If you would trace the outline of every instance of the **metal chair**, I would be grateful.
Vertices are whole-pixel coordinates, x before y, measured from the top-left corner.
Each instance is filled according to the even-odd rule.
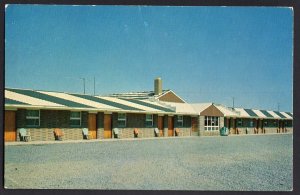
[[[83,128],[82,130],[83,136],[87,139],[92,139],[93,137],[93,136],[89,131],[87,128]]]
[[[156,137],[159,137],[159,130],[160,129],[156,128],[154,130]]]
[[[117,129],[119,128],[114,128],[113,131],[115,137],[116,135],[116,138],[121,138],[121,130]]]
[[[25,128],[21,128],[19,131],[22,142],[23,141],[27,142],[32,139],[31,138],[29,131],[27,134],[27,130]]]
[[[55,128],[53,132],[55,137],[55,140],[60,140],[61,141],[62,140],[62,136],[64,136],[64,134],[61,129],[57,128]]]

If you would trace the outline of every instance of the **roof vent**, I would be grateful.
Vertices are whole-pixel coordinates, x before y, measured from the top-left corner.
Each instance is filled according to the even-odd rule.
[[[155,79],[154,82],[154,89],[155,95],[159,95],[162,94],[162,81],[160,77],[159,77]]]

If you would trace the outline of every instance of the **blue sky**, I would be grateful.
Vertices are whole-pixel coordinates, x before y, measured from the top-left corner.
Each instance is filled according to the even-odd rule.
[[[93,77],[96,77],[96,94],[106,94],[122,92],[153,90],[153,79],[159,76],[163,79],[163,89],[171,89],[188,102],[210,102],[221,103],[231,107],[233,96],[235,100],[235,106],[249,108],[255,108],[276,110],[279,102],[281,111],[292,111],[293,69],[293,12],[290,8],[244,7],[197,7],[121,6],[64,6],[42,5],[11,5],[6,8],[5,17],[5,86],[9,87],[83,93],[83,82],[80,78],[86,78],[86,93],[93,94]]]

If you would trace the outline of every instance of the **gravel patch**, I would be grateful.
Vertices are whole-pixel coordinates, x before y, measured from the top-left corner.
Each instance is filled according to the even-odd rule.
[[[293,187],[293,134],[283,134],[279,135],[270,135],[214,137],[194,137],[161,139],[105,141],[58,144],[16,145],[5,145],[5,165],[4,170],[5,188],[16,189],[105,189],[160,190],[228,190],[255,191],[290,191]]]

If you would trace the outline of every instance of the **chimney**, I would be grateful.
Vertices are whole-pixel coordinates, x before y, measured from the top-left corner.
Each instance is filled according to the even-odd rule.
[[[162,81],[160,77],[159,77],[155,79],[154,82],[154,89],[155,95],[160,95],[162,92]]]

